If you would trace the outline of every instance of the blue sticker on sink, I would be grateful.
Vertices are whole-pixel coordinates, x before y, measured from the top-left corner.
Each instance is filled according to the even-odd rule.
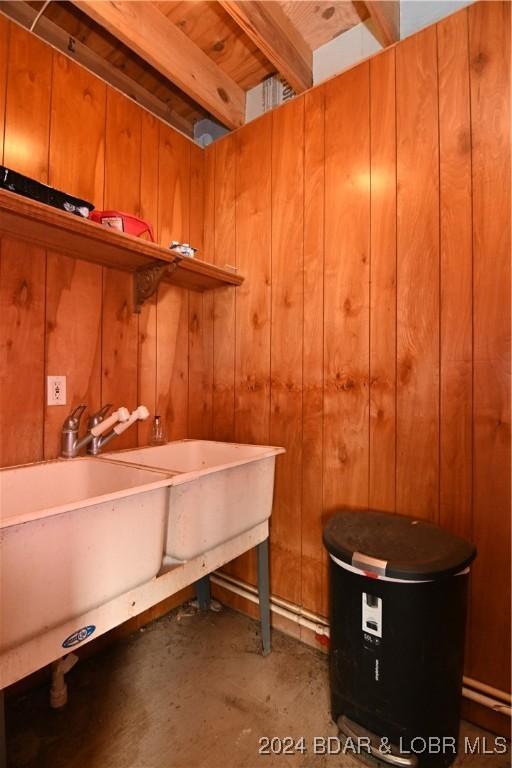
[[[69,648],[73,646],[82,642],[92,635],[96,629],[96,625],[88,625],[76,631],[66,638],[62,643],[62,647]]]

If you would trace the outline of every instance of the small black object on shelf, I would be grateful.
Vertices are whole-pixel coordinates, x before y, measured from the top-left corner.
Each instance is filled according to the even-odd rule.
[[[10,169],[4,166],[0,165],[0,187],[25,197],[74,214],[86,218],[94,208],[94,204],[63,192]]]

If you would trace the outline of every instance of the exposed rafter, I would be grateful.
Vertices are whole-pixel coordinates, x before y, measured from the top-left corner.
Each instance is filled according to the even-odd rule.
[[[382,45],[386,47],[400,40],[400,4],[399,0],[365,0],[365,4],[375,27],[375,32]]]
[[[261,2],[257,0],[218,0],[222,6],[257,46],[283,77],[287,80],[297,93],[305,90],[312,86],[312,51],[277,2]]]
[[[245,117],[245,92],[174,24],[170,21],[150,2],[135,2],[131,0],[116,3],[109,0],[73,0],[74,4],[96,22],[102,26],[212,114],[227,127],[235,128],[243,124]]]

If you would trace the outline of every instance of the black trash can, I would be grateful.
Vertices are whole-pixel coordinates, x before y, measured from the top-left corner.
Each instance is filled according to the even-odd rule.
[[[377,758],[399,765],[448,766],[455,760],[459,727],[463,670],[467,589],[469,566],[477,554],[473,545],[431,523],[404,516],[370,510],[366,511],[342,511],[331,518],[325,527],[323,539],[330,556],[331,599],[330,674],[332,718],[356,746],[370,750]]]

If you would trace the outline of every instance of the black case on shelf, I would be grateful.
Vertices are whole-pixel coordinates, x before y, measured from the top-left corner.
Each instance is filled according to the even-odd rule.
[[[94,207],[92,203],[73,196],[23,175],[4,166],[0,165],[0,188],[6,189],[20,195],[68,212],[87,218]]]

